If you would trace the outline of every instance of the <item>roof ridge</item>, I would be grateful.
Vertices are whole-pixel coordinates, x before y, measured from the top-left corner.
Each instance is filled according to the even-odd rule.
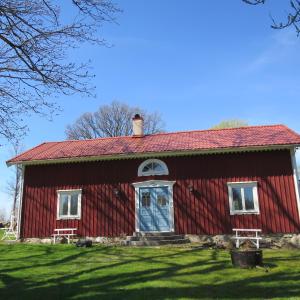
[[[121,136],[107,137],[100,137],[88,139],[81,139],[75,140],[77,139],[68,139],[61,141],[55,141],[43,142],[46,143],[59,143],[70,142],[74,142],[91,141],[97,140],[110,139],[126,138],[130,138],[133,136],[123,136],[125,135]]]
[[[181,133],[205,132],[214,131],[224,131],[242,129],[257,128],[274,127],[279,126],[283,126],[289,129],[286,125],[282,124],[271,124],[269,125],[254,125],[248,126],[234,127],[228,128],[210,129],[190,130],[177,131],[169,132],[163,132],[145,135],[143,137],[155,136],[162,135],[171,135]],[[47,141],[39,145],[41,145],[45,143],[55,143],[76,142],[81,142],[86,141],[84,142],[107,139],[106,140],[110,139],[131,138],[133,137],[132,135],[128,136],[124,136],[105,137],[101,137],[90,139],[81,139],[75,140],[77,139],[58,141]]]
[[[209,129],[191,130],[178,131],[170,132],[165,132],[153,134],[151,134],[151,136],[156,135],[165,135],[169,134],[186,133],[198,132],[219,131],[224,131],[241,129],[258,128],[271,127],[286,126],[282,124],[271,124],[269,125],[253,125],[249,126],[233,127],[227,128]]]

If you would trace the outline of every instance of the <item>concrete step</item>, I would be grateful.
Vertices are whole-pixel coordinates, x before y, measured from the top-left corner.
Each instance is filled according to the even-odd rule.
[[[184,236],[184,235],[153,235],[151,236],[129,236],[128,235],[127,240],[132,241],[147,241],[145,240],[152,241],[171,240],[178,240],[186,238]]]
[[[122,243],[125,245],[132,246],[155,246],[164,245],[181,244],[190,243],[190,239],[184,237],[186,236],[182,234],[176,234],[173,232],[136,232],[131,236],[127,236],[126,240]]]
[[[190,242],[189,239],[178,239],[176,240],[147,240],[131,241],[127,241],[126,240],[125,245],[130,246],[157,246],[164,245],[181,244],[185,244]]]
[[[133,236],[137,236],[139,237],[143,236],[147,237],[152,236],[168,236],[177,235],[173,232],[135,232],[134,231]]]

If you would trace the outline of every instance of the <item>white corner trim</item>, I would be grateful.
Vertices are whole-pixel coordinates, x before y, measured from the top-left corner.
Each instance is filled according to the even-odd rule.
[[[17,226],[17,239],[20,239],[21,231],[22,212],[23,196],[24,177],[25,173],[25,165],[21,165],[22,170],[21,177],[21,181],[19,193],[19,205],[18,209]]]
[[[140,164],[138,168],[138,177],[143,176],[160,175],[169,175],[168,167],[167,166],[162,160],[156,159],[147,159]],[[163,169],[162,171],[155,171],[151,170],[147,172],[143,172],[143,168],[150,163],[156,163],[160,165]]]
[[[141,187],[168,187],[169,191],[170,199],[169,198],[170,218],[170,231],[174,233],[174,215],[173,194],[173,187],[176,182],[177,181],[157,180],[147,180],[149,181],[138,182],[131,184],[134,186],[135,190],[135,232],[140,232],[139,210],[139,203],[140,197],[139,192]]]
[[[295,192],[297,204],[299,219],[300,217],[300,205],[299,188],[299,179],[297,169],[296,159],[295,154],[296,148],[294,148],[290,150],[291,156],[291,160],[293,172],[294,184],[295,188]]]

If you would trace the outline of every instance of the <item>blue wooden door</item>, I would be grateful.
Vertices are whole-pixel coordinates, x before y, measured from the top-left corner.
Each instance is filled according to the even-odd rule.
[[[150,188],[140,188],[139,195],[140,195],[139,212],[140,230],[143,231],[152,231],[153,229],[152,225],[153,213],[153,200],[151,196],[152,192]]]
[[[170,231],[170,205],[168,187],[152,187],[150,188],[140,188],[139,218],[141,231]]]

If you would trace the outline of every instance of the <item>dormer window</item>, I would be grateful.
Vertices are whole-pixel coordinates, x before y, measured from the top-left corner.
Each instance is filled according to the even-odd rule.
[[[169,173],[168,169],[166,165],[163,161],[156,159],[148,159],[141,164],[138,169],[138,176],[142,176],[161,175],[168,175]]]

